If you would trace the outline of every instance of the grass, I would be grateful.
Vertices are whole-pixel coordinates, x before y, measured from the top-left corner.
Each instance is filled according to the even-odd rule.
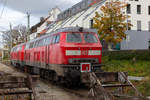
[[[144,80],[139,82],[140,81],[136,82],[138,81],[133,81],[133,82],[141,93],[145,96],[146,96],[150,95],[150,61],[143,61],[127,60],[109,60],[109,57],[106,56],[102,58],[102,60],[103,58],[102,63],[106,65],[101,68],[105,71],[112,72],[120,71],[127,72],[128,72],[129,77],[130,76],[135,76],[142,77],[146,78]]]

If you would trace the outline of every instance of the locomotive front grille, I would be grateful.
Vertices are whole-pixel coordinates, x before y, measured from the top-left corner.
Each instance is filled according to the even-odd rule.
[[[74,64],[87,63],[95,64],[99,63],[99,60],[96,58],[71,58],[73,59],[69,59],[69,64]]]

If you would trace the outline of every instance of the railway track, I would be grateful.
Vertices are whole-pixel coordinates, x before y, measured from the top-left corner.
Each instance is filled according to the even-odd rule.
[[[82,100],[87,100],[88,98],[88,94],[87,96],[89,89],[88,88],[83,86],[78,87],[74,88],[76,87],[66,87],[66,85],[62,84],[60,84],[53,82],[49,80],[44,79],[46,78],[41,78],[40,76],[39,81],[45,84],[50,87],[52,87],[52,85],[57,87],[65,91],[66,92],[73,94],[72,95],[77,97],[81,99]],[[13,66],[11,66],[11,65],[7,63],[6,65],[11,67],[15,70],[20,72],[26,75],[26,76],[30,74],[24,72],[20,70],[19,70]],[[45,91],[42,93],[46,93],[47,89],[46,91],[44,90],[39,90],[41,91]]]
[[[81,87],[73,88],[75,87],[71,88],[64,87],[64,85],[60,84],[56,84],[44,79],[40,79],[41,81],[49,86],[51,86],[50,83],[55,86],[56,86],[65,91],[72,94],[73,95],[77,96],[78,97],[82,99],[80,100],[87,100],[88,98],[87,92],[88,94],[88,92],[90,90],[85,87]]]
[[[65,84],[60,84],[47,80],[43,78],[39,78],[41,79],[39,80],[50,87],[51,85],[49,84],[51,84],[63,90],[64,91],[65,91],[71,94],[72,95],[77,97],[81,99],[82,100],[89,100],[90,99],[88,95],[90,88],[89,88],[82,86],[81,86],[77,88],[71,87],[73,88],[68,88],[63,85]],[[123,95],[122,96],[114,95],[115,96],[115,100],[148,100],[146,99],[142,99],[135,96],[136,97],[132,97]],[[21,71],[17,69],[12,66],[10,67],[12,67],[16,70],[19,71]],[[110,84],[109,86],[103,85],[105,87],[110,87]],[[119,97],[119,99],[116,99],[116,97]],[[24,73],[27,75],[29,74]]]

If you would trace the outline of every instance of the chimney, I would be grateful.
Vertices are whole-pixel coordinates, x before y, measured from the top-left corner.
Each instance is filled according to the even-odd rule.
[[[40,22],[44,21],[44,17],[40,17]]]

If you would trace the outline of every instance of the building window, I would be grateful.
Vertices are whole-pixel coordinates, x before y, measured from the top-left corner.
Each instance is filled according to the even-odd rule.
[[[150,49],[150,40],[149,38],[148,45],[149,51]]]
[[[137,5],[137,14],[141,14],[141,5]]]
[[[127,13],[130,14],[131,12],[131,4],[127,4]]]
[[[137,21],[137,31],[141,31],[141,21]]]
[[[127,30],[131,30],[131,26],[128,25],[131,24],[131,20],[127,20]]]
[[[148,6],[148,13],[150,16],[150,6]]]
[[[138,1],[140,0],[136,0],[134,1]]]
[[[150,20],[148,23],[148,28],[150,32]]]
[[[93,19],[91,19],[90,22],[90,28],[93,28]]]

